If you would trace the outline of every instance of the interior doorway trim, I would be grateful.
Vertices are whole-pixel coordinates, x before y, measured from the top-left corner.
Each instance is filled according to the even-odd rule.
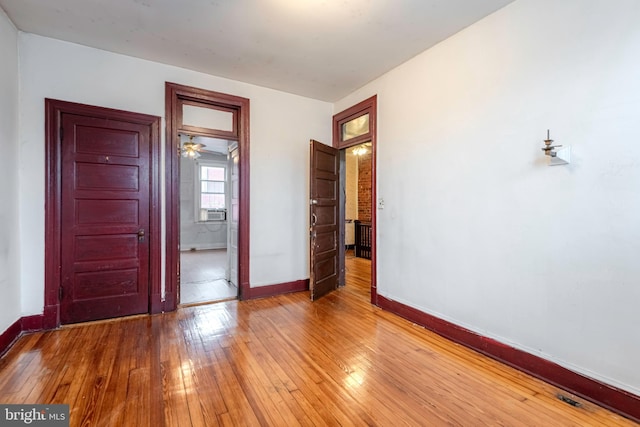
[[[149,311],[153,312],[160,300],[161,292],[161,237],[160,226],[161,222],[160,201],[160,155],[161,151],[160,134],[161,117],[51,99],[45,99],[45,148],[46,164],[45,181],[45,300],[43,318],[43,329],[51,329],[60,326],[60,292],[62,279],[60,274],[61,256],[61,237],[62,221],[61,210],[62,144],[61,131],[63,114],[83,115],[108,119],[115,119],[149,126],[151,130],[150,139],[150,185],[149,260]]]
[[[371,223],[372,223],[371,234],[371,304],[378,305],[377,288],[377,208],[376,204],[377,196],[377,176],[376,167],[377,163],[376,159],[377,155],[377,95],[375,95],[333,116],[333,148],[344,149],[370,141],[372,145],[372,155],[371,159],[372,165]],[[369,127],[367,132],[355,137],[345,140],[343,138],[342,126],[348,122],[367,114],[369,115]],[[340,235],[344,236],[345,230],[344,221],[340,221]]]
[[[166,191],[166,264],[165,296],[162,311],[175,311],[178,304],[179,241],[179,187],[180,183],[179,172],[179,133],[182,122],[182,105],[186,103],[190,105],[200,105],[234,111],[234,130],[237,134],[239,153],[239,231],[238,241],[239,249],[238,272],[239,298],[244,300],[249,294],[250,289],[249,274],[249,212],[250,208],[249,187],[249,99],[207,90],[166,82],[165,87],[166,129],[165,153]]]

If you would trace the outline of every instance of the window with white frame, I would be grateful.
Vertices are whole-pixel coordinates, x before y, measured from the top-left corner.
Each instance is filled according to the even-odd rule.
[[[226,219],[226,197],[225,193],[226,183],[226,168],[220,164],[199,162],[196,169],[197,175],[196,184],[196,212],[198,212],[198,221],[222,221]]]

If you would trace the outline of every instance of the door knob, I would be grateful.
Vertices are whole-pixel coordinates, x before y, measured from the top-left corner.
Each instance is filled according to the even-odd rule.
[[[139,229],[137,233],[138,237],[139,242],[144,241],[145,235],[145,230],[143,229]]]

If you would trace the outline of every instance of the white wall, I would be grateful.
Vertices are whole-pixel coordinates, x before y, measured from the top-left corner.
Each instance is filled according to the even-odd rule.
[[[250,153],[251,157],[251,218],[250,279],[252,286],[268,285],[308,278],[308,266],[308,167],[309,138],[330,141],[331,104],[217,77],[20,32],[21,102],[20,136],[22,151],[20,180],[22,188],[20,240],[22,244],[22,307],[26,314],[42,313],[44,281],[44,97],[163,116],[165,111],[164,90],[165,81],[188,85],[249,98],[251,103]]]
[[[346,150],[345,163],[345,219],[358,219],[358,156],[352,154],[351,150]]]
[[[636,0],[519,0],[418,56],[334,105],[335,113],[378,93],[378,196],[385,199],[385,209],[378,211],[378,293],[623,389],[640,395],[640,260],[640,3]],[[548,167],[541,150],[547,128],[558,144],[572,145],[572,164]]]
[[[18,164],[16,160],[18,156],[18,90],[19,86],[18,63],[18,32],[0,7],[0,154],[0,168],[2,175],[0,182],[0,295],[0,334],[21,317],[20,304],[19,241],[18,233],[19,219],[18,209],[19,203]]]
[[[350,149],[346,150],[345,163],[345,220],[350,221],[345,224],[345,245],[355,245],[355,223],[352,221],[358,219],[358,156],[354,155]]]

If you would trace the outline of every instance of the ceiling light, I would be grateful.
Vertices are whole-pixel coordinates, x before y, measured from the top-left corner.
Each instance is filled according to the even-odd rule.
[[[356,146],[352,151],[353,154],[359,156],[361,156],[368,153],[368,149],[364,146]]]
[[[189,141],[183,143],[181,153],[182,157],[194,159],[201,157],[200,150],[206,146],[204,145],[193,142],[194,135],[189,135]]]

